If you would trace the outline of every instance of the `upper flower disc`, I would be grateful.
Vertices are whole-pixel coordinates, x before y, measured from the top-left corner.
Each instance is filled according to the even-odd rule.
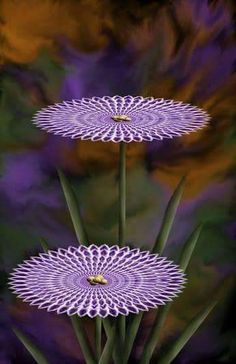
[[[41,128],[49,132],[66,137],[83,139],[119,142],[135,142],[158,140],[165,138],[171,138],[175,136],[180,136],[205,126],[209,118],[208,114],[204,111],[192,105],[171,100],[157,99],[151,97],[113,96],[115,97],[106,96],[102,97],[84,98],[80,100],[65,101],[42,109],[34,115],[34,123]]]
[[[36,305],[40,308],[45,308],[49,311],[55,311],[59,314],[64,313],[71,315],[76,314],[80,316],[86,315],[93,317],[97,315],[104,317],[110,315],[115,316],[119,314],[126,315],[153,308],[168,302],[182,290],[185,280],[183,272],[179,270],[177,266],[164,258],[146,251],[124,247],[101,245],[101,246],[92,245],[88,247],[82,246],[51,251],[47,254],[43,253],[38,257],[33,257],[17,267],[11,275],[10,286],[18,296],[32,305]]]

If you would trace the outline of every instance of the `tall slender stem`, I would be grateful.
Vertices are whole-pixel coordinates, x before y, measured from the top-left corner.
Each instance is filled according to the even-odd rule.
[[[116,338],[116,324],[110,325],[112,324],[109,324],[108,318],[104,318],[106,319],[103,319],[103,325],[106,333],[107,339],[106,343],[103,350],[102,354],[99,361],[98,360],[98,364],[109,364],[111,360],[113,350]],[[123,362],[119,361],[117,361],[117,364],[119,363],[119,364]],[[116,364],[116,361],[114,361],[115,362]]]
[[[118,322],[119,338],[121,343],[122,351],[123,351],[124,346],[125,342],[126,330],[126,316],[122,315],[121,314],[118,318]]]
[[[150,361],[153,353],[157,345],[160,333],[164,323],[167,315],[172,304],[168,304],[159,308],[159,315],[157,314],[154,322],[152,326],[151,332],[150,332],[148,341],[145,344],[144,349],[142,355],[140,359],[140,364],[148,364]]]
[[[125,233],[126,211],[126,146],[124,142],[120,142],[119,161],[119,245],[123,247],[125,240]],[[121,347],[118,349],[123,351],[125,341],[126,325],[126,317],[122,315],[121,314],[118,318],[118,323],[119,339]]]
[[[119,164],[119,245],[122,246],[124,245],[125,231],[126,210],[126,146],[124,142],[120,143]]]
[[[96,364],[97,361],[96,360],[94,356],[87,337],[83,329],[82,323],[80,317],[74,315],[70,317],[76,336],[77,337],[82,351],[85,359],[86,364]]]
[[[95,332],[96,330],[95,335],[96,349],[97,361],[99,361],[101,354],[101,343],[102,327],[102,318],[98,316],[96,318],[95,329],[96,327]]]
[[[120,143],[119,156],[119,237],[118,235],[119,246],[123,246],[125,239],[125,231],[126,209],[126,143]],[[119,350],[124,347],[125,340],[126,324],[126,317],[121,314],[118,318],[118,341],[121,346],[117,347],[117,344],[113,354],[117,358],[117,353],[119,357],[123,355]],[[97,321],[96,326],[96,346],[97,356],[100,351],[100,347],[99,340],[101,340],[101,326]],[[99,337],[100,334],[100,339]]]

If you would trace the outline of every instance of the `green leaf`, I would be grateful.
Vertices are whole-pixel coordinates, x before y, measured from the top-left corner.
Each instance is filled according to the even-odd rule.
[[[143,352],[140,359],[140,364],[147,364],[149,363],[156,346],[158,341],[159,335],[165,321],[167,315],[171,306],[172,302],[168,304],[159,308],[158,311],[157,315],[154,322],[146,344],[145,344]]]
[[[171,363],[194,334],[201,325],[217,303],[218,302],[214,299],[200,312],[197,314],[187,326],[185,330],[183,332],[178,338],[171,346],[161,357],[158,361],[158,364],[167,364]]]
[[[14,327],[13,330],[13,331],[18,338],[22,343],[38,364],[49,364],[49,363],[44,355],[38,348],[35,344],[33,344],[29,338],[18,329]]]
[[[102,318],[98,316],[96,316],[95,321],[95,341],[96,351],[97,359],[98,361],[101,355],[101,345],[102,327]]]
[[[95,358],[91,348],[85,332],[84,331],[83,326],[81,320],[81,318],[76,315],[74,315],[70,317],[75,333],[79,343],[85,359],[86,363],[87,364],[96,364],[97,362]]]
[[[183,193],[186,177],[184,176],[179,183],[170,200],[167,206],[162,223],[161,227],[152,252],[155,253],[161,253],[164,248],[170,232],[174,219],[175,215]],[[125,352],[125,360],[128,360],[136,336],[143,316],[142,312],[137,315],[134,318],[128,329],[127,336]]]
[[[119,315],[117,321],[118,319],[118,328],[120,343],[122,344],[122,348],[123,347],[125,343],[126,329],[126,316],[122,315]]]
[[[201,224],[193,231],[184,245],[179,261],[179,265],[182,270],[185,271],[188,265],[194,250],[197,242],[201,233],[203,226],[203,224]]]
[[[107,338],[109,338],[112,334],[113,336],[113,328],[115,324],[116,326],[115,331],[116,331],[115,335],[116,335],[115,341],[117,337],[118,340],[119,338],[119,331],[117,328],[118,321],[116,318],[114,323],[110,322],[108,318],[107,318],[103,320],[103,327],[104,327]],[[121,352],[120,354],[121,349],[119,346],[114,344],[112,356],[113,360],[115,364],[119,364],[124,361],[123,360],[121,357]]]
[[[58,171],[58,176],[59,174],[60,181],[65,197],[69,210],[72,221],[78,241],[82,244],[87,246],[88,244],[88,239],[87,234],[85,230],[81,215],[77,201],[73,190],[66,177],[63,173],[62,171]]]
[[[105,330],[106,336],[108,337],[110,336],[112,332],[113,325],[114,324],[110,323],[109,318],[106,318],[102,320],[103,326]]]
[[[172,304],[171,302],[163,306],[158,309],[157,315],[154,322],[146,344],[141,357],[140,364],[145,364],[149,363],[158,341],[160,333]],[[185,271],[188,265],[199,237],[203,226],[202,224],[195,229],[189,237],[184,245],[179,261],[180,268]]]
[[[133,344],[137,334],[144,312],[140,312],[139,314],[135,315],[135,316],[132,321],[128,327],[127,331],[125,344],[124,359],[124,363],[127,363],[128,360],[131,352],[132,350]]]
[[[174,219],[176,212],[182,196],[186,179],[185,175],[179,183],[171,198],[170,199],[166,209],[165,212],[162,222],[161,227],[154,246],[152,252],[155,253],[162,253],[169,235]]]
[[[47,253],[49,249],[49,247],[48,243],[44,237],[41,237],[40,239],[40,243],[45,253]]]
[[[99,364],[109,364],[111,360],[113,351],[114,349],[116,334],[116,326],[115,322],[111,327],[109,323],[107,326],[108,319],[105,319],[104,322],[104,327],[106,332],[107,338],[107,340],[102,353],[101,357],[99,361]]]

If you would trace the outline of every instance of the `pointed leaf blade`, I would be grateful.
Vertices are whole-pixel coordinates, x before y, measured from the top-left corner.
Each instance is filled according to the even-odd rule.
[[[73,327],[80,346],[87,364],[96,364],[96,360],[91,348],[91,347],[85,332],[84,331],[83,326],[81,320],[81,318],[76,315],[74,315],[70,317],[71,321]]]
[[[164,215],[159,233],[152,251],[154,253],[160,253],[162,252],[164,248],[170,232],[176,213],[178,207],[183,193],[186,179],[186,176],[184,176],[179,183],[169,201],[166,209]]]
[[[84,245],[88,246],[88,239],[87,234],[85,230],[81,215],[79,208],[78,203],[76,199],[75,194],[69,182],[63,172],[59,170],[58,173],[60,181],[64,194],[70,214],[73,225],[75,230],[76,236],[79,242]]]
[[[160,307],[157,314],[146,344],[143,350],[140,360],[140,364],[148,364],[150,361],[157,344],[159,337],[159,335],[163,326],[168,313],[171,306],[172,302],[164,306]]]
[[[43,237],[40,238],[40,243],[42,248],[45,253],[47,253],[49,249],[49,246],[47,240]]]
[[[38,348],[35,344],[33,344],[31,340],[24,334],[18,329],[14,327],[13,330],[13,331],[18,338],[27,350],[38,364],[49,364],[49,363],[44,355]]]
[[[140,364],[145,364],[149,363],[158,341],[161,330],[165,322],[168,313],[173,303],[171,302],[164,306],[159,308],[158,312],[153,325],[146,344],[141,357]],[[185,271],[189,263],[195,247],[200,235],[202,230],[203,224],[201,224],[193,231],[185,243],[179,260],[179,264],[181,269]]]
[[[116,334],[116,324],[111,325],[107,325],[108,319],[105,319],[104,321],[104,325],[106,332],[107,336],[107,340],[105,345],[101,356],[98,364],[109,364],[111,360],[113,351],[114,349]]]
[[[95,321],[95,343],[97,359],[98,361],[101,355],[101,348],[102,330],[102,318],[100,316],[96,316]]]
[[[178,338],[171,346],[163,355],[158,361],[159,364],[167,364],[171,363],[194,334],[205,320],[210,313],[216,305],[218,301],[214,299],[200,312],[195,316],[182,333]]]
[[[188,265],[194,250],[197,242],[201,233],[203,226],[203,224],[201,224],[195,229],[189,237],[184,245],[179,261],[179,265],[182,270],[185,271]]]
[[[124,354],[124,358],[125,364],[128,360],[132,350],[133,344],[135,340],[139,327],[144,313],[142,312],[138,313],[140,314],[135,315],[135,316],[132,321],[128,327],[126,336],[125,349]]]
[[[110,322],[109,319],[110,318],[106,318],[102,320],[104,329],[107,337],[108,339],[113,333],[114,323]],[[115,364],[120,364],[120,357],[119,353],[120,347],[119,347],[116,345],[115,344],[112,350],[112,356],[114,363]],[[118,335],[118,329],[117,332],[114,334]],[[116,325],[116,322],[115,323]]]

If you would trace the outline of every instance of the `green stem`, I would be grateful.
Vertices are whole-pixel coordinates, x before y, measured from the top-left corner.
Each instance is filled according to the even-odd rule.
[[[71,316],[71,320],[76,336],[78,340],[86,362],[86,364],[96,364],[97,362],[94,356],[88,340],[83,328],[81,320],[77,315],[73,315],[75,316]]]
[[[115,339],[113,340],[119,339],[118,336],[117,324],[116,320],[113,324],[111,323],[110,322],[108,318],[104,319],[103,320],[103,326],[108,340],[113,334],[113,330],[115,330]],[[114,364],[120,364],[121,361],[119,349],[117,345],[114,346],[114,342],[113,341],[112,355],[112,359],[113,357]]]
[[[114,323],[112,326],[109,324],[108,323],[108,318],[105,318],[103,321],[103,325],[107,336],[107,340],[105,345],[101,356],[99,362],[98,360],[98,364],[109,364],[111,360],[112,354],[114,347],[116,336],[116,326]]]
[[[140,360],[140,364],[146,364],[150,363],[150,360],[153,353],[157,344],[159,337],[159,335],[164,323],[169,310],[171,306],[170,302],[169,304],[159,308],[158,313],[152,326],[152,329],[149,335],[149,338],[146,343]]]
[[[120,143],[119,164],[119,245],[122,246],[124,245],[125,231],[126,210],[126,146],[124,142]]]
[[[140,314],[135,315],[135,316],[132,321],[127,330],[126,340],[125,341],[124,358],[124,362],[125,364],[127,363],[133,347],[133,344],[135,340],[140,324],[144,313],[142,312],[138,313]]]
[[[35,360],[37,364],[49,364],[49,362],[48,361],[44,355],[32,341],[20,330],[15,327],[13,327],[13,331],[18,338],[28,351],[34,359]]]
[[[126,329],[126,316],[122,315],[121,314],[118,318],[118,325],[119,335],[122,347],[123,347],[125,343]]]
[[[119,160],[119,246],[124,246],[125,236],[126,209],[126,144],[123,142],[120,143]],[[118,319],[118,334],[119,338],[118,342],[119,348],[119,353],[123,354],[123,350],[125,342],[126,322],[126,317],[122,315],[119,315],[117,321]]]
[[[102,318],[98,316],[96,318],[95,328],[96,327],[95,339],[96,345],[96,349],[97,361],[99,361],[101,354],[101,344],[102,328]]]

